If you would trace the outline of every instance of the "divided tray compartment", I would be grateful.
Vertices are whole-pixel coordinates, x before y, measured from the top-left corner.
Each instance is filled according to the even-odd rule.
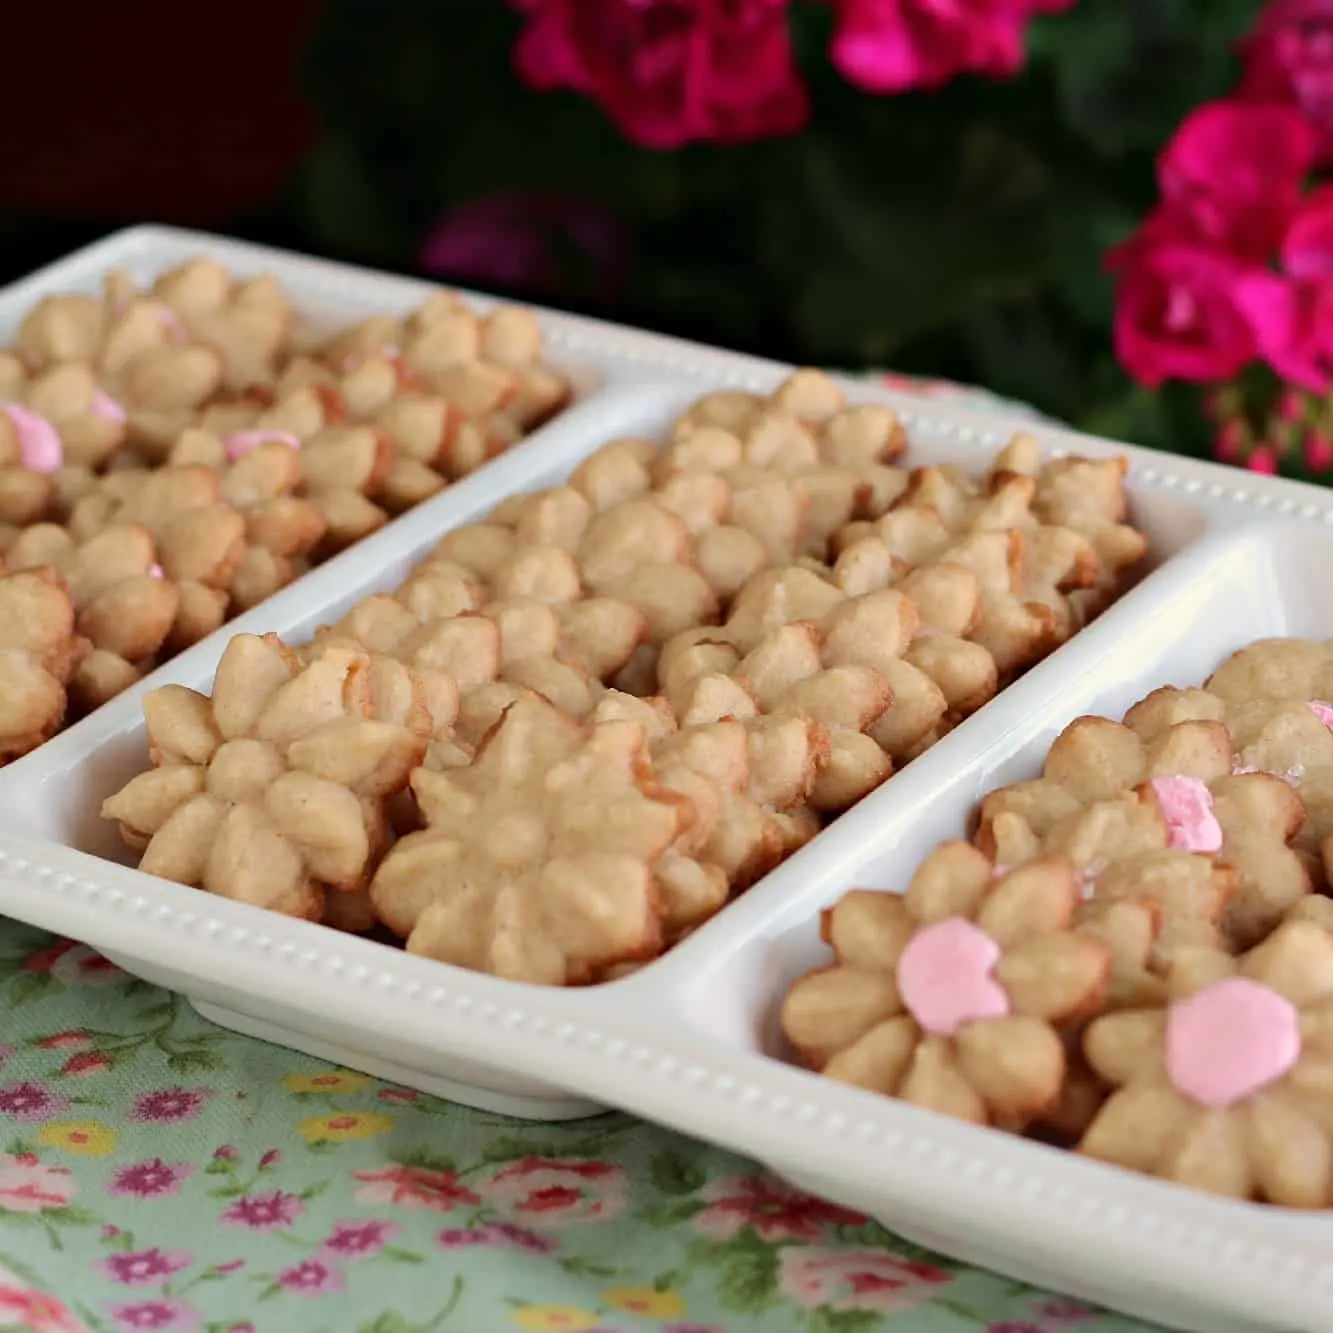
[[[960,833],[985,790],[1035,773],[1049,741],[1079,712],[1118,713],[1157,684],[1199,682],[1236,646],[1270,634],[1333,635],[1333,613],[1317,581],[1333,553],[1333,494],[1134,449],[1025,421],[847,383],[852,400],[890,402],[909,429],[908,463],[955,462],[980,471],[1018,428],[1034,434],[1045,453],[1129,454],[1132,518],[1151,538],[1154,567],[1114,607],[662,959],[621,981],[580,991],[534,988],[477,975],[140,874],[96,812],[102,798],[145,763],[141,695],[168,680],[205,688],[231,634],[272,630],[299,642],[365,594],[392,586],[447,529],[480,516],[505,495],[559,482],[588,454],[619,434],[657,434],[688,401],[717,388],[774,388],[790,368],[572,317],[539,312],[555,361],[579,372],[580,402],[513,450],[270,599],[0,775],[0,912],[86,941],[133,973],[187,995],[200,1012],[225,1025],[474,1105],[536,1118],[568,1118],[613,1105],[760,1159],[797,1184],[860,1209],[934,1249],[1198,1333],[1333,1333],[1333,1219],[1219,1201],[823,1080],[785,1061],[772,1018],[785,983],[819,958],[816,913],[853,885],[900,890],[929,846]],[[207,237],[147,228],[120,234],[0,294],[0,335],[41,294],[95,286],[106,268],[128,267],[142,278],[204,250],[238,272],[273,271],[299,302],[340,318],[418,304],[430,287]]]

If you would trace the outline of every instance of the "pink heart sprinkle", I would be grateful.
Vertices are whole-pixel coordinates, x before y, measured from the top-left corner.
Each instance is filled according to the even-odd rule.
[[[95,387],[91,398],[90,409],[91,413],[103,419],[119,424],[124,423],[127,418],[125,410],[118,402],[99,387]]]
[[[279,443],[296,450],[301,449],[301,443],[298,437],[291,432],[280,430],[260,428],[236,432],[226,437],[224,442],[227,458],[234,462],[256,448],[266,443]]]
[[[1007,1015],[1011,1009],[1006,992],[990,975],[1001,954],[1000,946],[980,928],[961,917],[953,917],[924,928],[911,939],[899,958],[896,974],[897,985],[905,1006],[924,1032],[951,1037],[964,1023]]]
[[[1319,699],[1308,703],[1309,708],[1324,726],[1333,729],[1333,704]]]
[[[1176,850],[1200,853],[1214,853],[1221,849],[1224,835],[1213,813],[1212,798],[1205,784],[1197,778],[1174,776],[1152,780],[1150,785],[1165,818],[1169,833],[1169,848]]]
[[[155,579],[160,579],[164,578],[164,571],[162,567],[159,563],[154,562],[149,567],[147,572],[149,576]]]
[[[54,472],[63,465],[63,445],[59,434],[49,421],[27,408],[13,402],[2,402],[0,409],[10,420],[18,438],[21,464],[34,471],[44,473]]]
[[[1286,998],[1262,983],[1235,976],[1216,983],[1172,1005],[1168,1013],[1166,1035],[1166,1071],[1175,1090],[1205,1107],[1221,1110],[1233,1106],[1283,1078],[1296,1064],[1301,1054],[1299,1014]]]

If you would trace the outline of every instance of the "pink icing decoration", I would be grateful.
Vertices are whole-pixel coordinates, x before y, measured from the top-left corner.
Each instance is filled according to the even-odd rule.
[[[252,429],[232,433],[224,441],[227,456],[230,461],[235,461],[259,446],[266,443],[274,442],[283,444],[293,449],[299,450],[301,446],[299,438],[290,432],[281,430],[259,429]]]
[[[1333,705],[1325,701],[1317,700],[1309,702],[1308,707],[1325,727],[1333,728]]]
[[[159,563],[154,562],[149,567],[147,572],[149,576],[156,579],[160,579],[164,578],[164,571],[162,567]]]
[[[1225,1109],[1259,1092],[1286,1075],[1295,1065],[1301,1054],[1299,1017],[1294,1006],[1276,991],[1251,979],[1233,977],[1216,983],[1172,1005],[1167,1018],[1165,1059],[1168,1078],[1179,1093],[1210,1109]]]
[[[896,978],[901,997],[910,1014],[926,1032],[950,1037],[965,1023],[981,1019],[1003,1017],[1010,1012],[1008,997],[1001,986],[989,974],[1001,955],[1000,947],[989,935],[962,917],[952,917],[921,930],[911,939],[898,960]]]
[[[20,405],[10,402],[0,403],[0,410],[9,417],[18,437],[22,465],[34,471],[48,473],[56,470],[63,465],[63,444],[57,431],[45,418]]]
[[[1220,850],[1223,840],[1222,830],[1213,813],[1211,795],[1203,781],[1189,777],[1167,777],[1153,780],[1150,785],[1166,820],[1169,832],[1169,846],[1175,850],[1191,852],[1212,853]]]
[[[90,405],[90,410],[92,414],[118,424],[126,422],[126,413],[124,409],[118,402],[99,387],[94,389]]]

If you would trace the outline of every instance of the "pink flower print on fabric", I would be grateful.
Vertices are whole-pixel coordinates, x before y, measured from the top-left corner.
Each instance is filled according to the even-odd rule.
[[[117,1304],[107,1308],[119,1333],[136,1333],[140,1330],[152,1330],[156,1333],[189,1333],[199,1327],[198,1313],[185,1303],[171,1299],[158,1299],[138,1302]]]
[[[69,1168],[45,1165],[31,1154],[13,1155],[0,1153],[0,1211],[33,1214],[66,1206],[78,1191]]]
[[[19,404],[11,402],[0,402],[0,412],[9,418],[18,440],[21,465],[33,471],[50,474],[60,468],[64,461],[62,441],[54,426],[42,416]]]
[[[1170,849],[1194,853],[1215,853],[1222,848],[1223,833],[1213,813],[1211,793],[1201,780],[1192,777],[1174,776],[1151,780],[1150,785],[1168,826]]]
[[[234,462],[265,443],[279,443],[298,451],[301,447],[301,440],[294,434],[285,430],[257,428],[235,432],[227,436],[224,443],[227,459]]]
[[[111,1281],[124,1285],[137,1286],[158,1284],[191,1264],[191,1255],[182,1251],[163,1251],[156,1246],[145,1250],[114,1254],[100,1261],[98,1265]]]
[[[157,1198],[178,1194],[183,1184],[194,1172],[194,1167],[186,1163],[169,1164],[159,1158],[119,1167],[113,1174],[106,1187],[108,1194],[142,1199]]]
[[[953,917],[924,928],[909,941],[897,964],[897,982],[903,1002],[924,1032],[952,1037],[963,1024],[981,1019],[1001,1017],[1011,1012],[1007,995],[990,974],[1001,953],[999,945],[979,927],[961,917]]]
[[[289,1292],[306,1295],[319,1295],[342,1290],[344,1285],[343,1275],[336,1267],[317,1258],[311,1258],[283,1270],[274,1278],[278,1285]]]
[[[0,1115],[35,1124],[48,1119],[67,1105],[66,1100],[51,1093],[39,1084],[31,1081],[23,1081],[0,1089]]]
[[[137,1098],[131,1114],[135,1120],[163,1123],[172,1123],[193,1118],[199,1114],[205,1102],[211,1094],[210,1089],[174,1087],[146,1093]]]
[[[398,1223],[370,1219],[337,1221],[333,1223],[328,1238],[324,1241],[323,1249],[340,1259],[351,1260],[372,1257],[380,1252],[400,1231]]]
[[[1172,1085],[1183,1095],[1210,1109],[1224,1110],[1257,1093],[1285,1076],[1295,1065],[1301,1053],[1300,1022],[1295,1006],[1271,988],[1246,978],[1232,976],[1173,1004],[1167,1016],[1166,1069]]]
[[[222,1221],[228,1225],[241,1226],[257,1232],[290,1226],[305,1212],[305,1206],[297,1194],[281,1191],[274,1191],[267,1193],[245,1195],[231,1203],[222,1213]]]

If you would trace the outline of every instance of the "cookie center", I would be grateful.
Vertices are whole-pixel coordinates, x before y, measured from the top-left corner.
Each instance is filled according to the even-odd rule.
[[[981,1019],[1001,1017],[1011,1012],[1007,993],[990,975],[1001,954],[1000,946],[980,928],[961,917],[953,917],[924,928],[912,938],[902,952],[897,967],[897,983],[903,1003],[924,1032],[950,1037],[965,1023]]]
[[[1211,795],[1206,785],[1198,778],[1174,776],[1152,780],[1150,786],[1165,818],[1169,835],[1169,846],[1174,850],[1196,853],[1213,853],[1221,849],[1223,838],[1222,830],[1214,815]]]
[[[1263,1090],[1286,1075],[1295,1065],[1302,1051],[1297,1010],[1287,999],[1263,984],[1244,978],[1227,978],[1173,1004],[1168,1014],[1166,1037],[1166,1070],[1171,1083],[1179,1093],[1210,1109],[1225,1109]]]

